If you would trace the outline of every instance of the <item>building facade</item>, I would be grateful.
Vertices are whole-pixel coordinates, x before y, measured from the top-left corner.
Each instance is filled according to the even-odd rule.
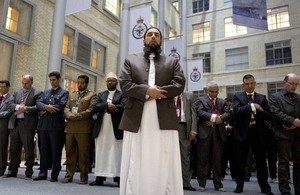
[[[63,83],[64,87],[69,90],[77,90],[76,84],[77,76],[81,74],[87,74],[90,78],[90,90],[100,91],[106,88],[105,79],[105,74],[110,71],[117,72],[117,63],[119,47],[120,18],[121,14],[121,0],[91,0],[91,8],[65,17],[65,27],[62,47],[61,68]],[[34,84],[37,88],[44,89],[48,79],[47,72],[48,68],[49,50],[51,42],[51,32],[54,10],[55,0],[0,0],[0,20],[1,24],[0,37],[0,67],[2,71],[0,79],[7,79],[11,81],[13,90],[20,87],[20,79],[22,75],[30,73],[34,78]]]
[[[264,94],[269,95],[279,90],[283,87],[283,79],[286,74],[292,72],[300,75],[300,22],[298,19],[300,16],[300,1],[267,0],[268,26],[268,31],[265,31],[238,25],[234,25],[232,21],[232,0],[192,0],[187,2],[187,59],[189,60],[202,58],[204,66],[204,87],[208,81],[213,80],[217,81],[220,86],[220,96],[224,98],[227,97],[232,97],[234,93],[242,90],[242,77],[246,74],[253,74],[257,82],[256,91]]]

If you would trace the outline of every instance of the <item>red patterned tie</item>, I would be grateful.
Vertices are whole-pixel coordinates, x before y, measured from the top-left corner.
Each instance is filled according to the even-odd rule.
[[[211,98],[211,113],[216,114],[217,112],[216,108],[215,99],[213,98]]]

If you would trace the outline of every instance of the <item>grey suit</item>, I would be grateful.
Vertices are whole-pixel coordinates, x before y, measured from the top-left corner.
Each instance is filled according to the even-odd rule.
[[[10,117],[10,121],[9,128],[11,129],[10,140],[10,167],[9,165],[10,174],[17,175],[18,169],[21,161],[20,157],[22,148],[23,145],[25,151],[26,169],[25,174],[27,177],[31,177],[33,173],[33,169],[32,168],[34,164],[34,139],[35,131],[37,126],[38,118],[38,113],[36,105],[36,102],[42,92],[32,87],[24,103],[26,107],[26,111],[24,113],[24,117],[20,118],[14,114]],[[14,102],[11,107],[12,111],[16,110],[17,105],[21,103],[21,98],[23,94],[23,89],[19,89],[14,95]]]
[[[7,94],[2,102],[0,106],[0,176],[4,176],[3,175],[5,172],[7,164],[7,159],[8,153],[7,155],[8,147],[8,142],[9,132],[8,125],[9,117],[11,116],[12,112],[10,108],[12,103],[13,103],[14,97],[9,94]]]
[[[197,119],[194,104],[193,105],[194,101],[193,93],[189,92],[186,92],[182,93],[182,103],[183,109],[185,116],[185,122],[180,122],[179,133],[180,150],[181,156],[182,173],[183,183],[183,187],[188,187],[190,186],[191,174],[189,169],[190,167],[190,155],[191,143],[189,140],[189,134],[191,130],[196,131],[197,129]]]
[[[293,129],[287,130],[283,127],[292,127],[293,123],[296,118],[300,119],[300,95],[295,93],[294,94],[294,101],[291,101],[289,98],[286,90],[282,90],[270,96],[269,105],[274,118],[274,123],[275,135],[277,140],[278,156],[278,166],[279,188],[281,193],[286,193],[290,192],[289,180],[289,154],[292,153],[293,161],[293,179],[295,194],[300,194],[300,127]]]
[[[198,137],[197,148],[198,160],[197,158],[198,166],[198,178],[199,186],[205,187],[207,178],[208,176],[210,159],[212,162],[213,176],[213,180],[215,189],[223,188],[221,181],[221,161],[223,150],[223,145],[226,140],[227,135],[224,124],[215,125],[211,126],[207,126],[205,122],[210,120],[212,115],[211,108],[210,99],[208,95],[204,95],[206,96],[199,97],[196,103],[196,109],[198,120]],[[216,98],[216,109],[218,114],[220,115],[223,122],[229,121],[230,117],[229,110],[225,110],[225,100],[218,98]]]

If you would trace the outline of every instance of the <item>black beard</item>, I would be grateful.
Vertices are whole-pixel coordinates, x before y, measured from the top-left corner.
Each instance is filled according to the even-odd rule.
[[[156,54],[155,55],[155,57],[158,57],[160,54],[162,50],[161,51],[161,46],[159,45],[160,46],[156,46],[152,47],[154,46],[145,45],[143,50],[144,52],[144,56],[147,60],[149,59],[149,55],[152,53]]]

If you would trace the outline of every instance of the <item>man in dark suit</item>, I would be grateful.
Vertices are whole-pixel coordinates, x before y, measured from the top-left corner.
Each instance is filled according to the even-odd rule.
[[[9,92],[10,82],[6,80],[1,80],[0,83],[0,176],[3,176],[6,170],[8,153],[7,154],[8,148],[8,142],[9,132],[8,125],[9,119],[12,114],[11,106],[14,100],[13,96],[9,94]]]
[[[266,96],[255,92],[255,87],[256,83],[255,79],[253,75],[248,74],[243,77],[243,85],[244,91],[236,94],[233,100],[233,113],[235,118],[234,125],[233,135],[235,142],[235,155],[239,158],[236,158],[237,162],[235,164],[237,169],[235,173],[236,181],[237,186],[234,192],[237,193],[242,193],[243,191],[245,176],[245,170],[248,152],[250,147],[252,147],[253,153],[256,161],[257,169],[257,177],[261,192],[265,194],[272,195],[271,188],[268,182],[268,171],[266,163],[266,148],[265,139],[266,129],[264,125],[264,120],[270,120],[271,116],[270,110]]]
[[[284,89],[276,93],[271,95],[270,100],[270,108],[272,112],[274,119],[274,123],[275,135],[277,140],[278,158],[278,169],[279,189],[282,195],[290,195],[289,176],[289,166],[290,154],[292,154],[293,164],[293,183],[295,191],[295,195],[300,195],[300,95],[296,93],[297,88],[299,85],[299,78],[295,73],[290,73],[285,76],[284,81]]]
[[[197,118],[194,105],[193,106],[194,100],[193,93],[189,92],[184,92],[179,96],[175,97],[175,100],[177,115],[179,122],[180,126],[179,127],[179,141],[180,145],[181,163],[182,170],[183,188],[186,190],[192,191],[196,191],[196,189],[192,187],[190,183],[191,179],[190,164],[190,158],[191,142],[195,137],[197,133]]]
[[[65,127],[64,109],[68,100],[69,93],[65,90],[60,87],[60,73],[55,71],[50,73],[49,74],[49,78],[52,88],[44,91],[44,92],[37,101],[37,107],[40,112],[40,116],[37,129],[38,129],[39,140],[40,160],[40,171],[38,177],[34,178],[35,181],[40,180],[47,180],[47,172],[48,168],[52,165],[51,182],[57,182],[58,175],[61,169],[61,159],[63,146],[65,142],[65,135],[64,131]]]
[[[217,97],[219,90],[218,84],[214,81],[209,81],[207,88],[208,94],[204,96],[198,98],[196,105],[196,109],[198,120],[198,143],[197,141],[198,173],[197,177],[200,187],[199,191],[204,191],[209,171],[209,163],[212,162],[213,178],[214,187],[218,191],[226,191],[221,181],[222,177],[222,163],[221,163],[223,151],[224,142],[226,141],[227,135],[224,122],[228,122],[230,119],[230,115],[229,110],[225,110],[225,100]]]
[[[95,105],[96,96],[95,92],[88,90],[89,78],[87,75],[79,75],[77,79],[77,85],[78,91],[73,91],[70,95],[66,107],[64,111],[65,117],[67,121],[66,126],[66,174],[62,183],[67,183],[72,182],[75,173],[77,160],[79,162],[80,176],[80,184],[87,184],[88,181],[89,153],[90,140],[93,122],[92,119],[92,107],[94,103]]]
[[[111,72],[106,75],[107,90],[100,92],[97,96],[96,103],[93,108],[93,112],[98,116],[93,129],[92,136],[95,140],[95,170],[96,180],[89,185],[93,186],[98,185],[103,185],[103,181],[108,177],[114,177],[114,180],[119,187],[120,179],[121,158],[122,152],[122,147],[123,131],[119,129],[119,125],[123,112],[124,107],[127,99],[120,90],[116,89],[118,83],[118,79],[116,74]]]
[[[34,139],[35,131],[37,126],[38,118],[38,112],[36,106],[36,102],[42,92],[32,87],[33,83],[33,76],[27,74],[22,77],[22,88],[15,92],[14,97],[14,104],[12,104],[11,108],[14,113],[10,118],[10,123],[9,128],[11,129],[10,134],[10,160],[9,171],[6,177],[16,177],[18,172],[18,168],[20,164],[21,160],[20,156],[21,156],[22,147],[24,147],[25,153],[25,161],[26,168],[25,175],[25,179],[31,179],[33,173],[34,157]]]

